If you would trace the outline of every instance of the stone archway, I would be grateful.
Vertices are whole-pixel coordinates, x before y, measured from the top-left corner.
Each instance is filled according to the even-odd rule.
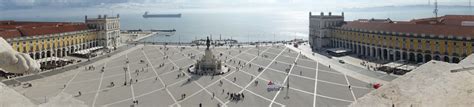
[[[33,53],[29,53],[29,56],[33,59],[35,59],[35,55]]]
[[[36,59],[40,59],[40,53],[38,52],[36,52],[35,57]]]
[[[42,58],[45,58],[47,56],[45,52],[43,50],[41,53]]]
[[[62,48],[62,57],[66,56],[67,55],[67,51],[65,47],[63,50]]]
[[[441,61],[441,57],[439,55],[435,55],[433,59],[439,61]]]
[[[370,56],[374,58],[375,58],[376,53],[376,49],[373,47],[371,48],[371,52]]]
[[[423,60],[424,56],[422,54],[418,53],[416,56],[416,62],[419,63],[423,62]]]
[[[453,63],[459,63],[460,61],[461,60],[457,57],[453,57],[452,60]]]
[[[432,56],[430,54],[426,54],[425,57],[425,62],[426,62],[430,61]]]
[[[361,51],[362,55],[364,55],[365,57],[366,53],[366,47],[365,46],[361,46],[362,48],[362,53]]]
[[[382,55],[383,53],[382,57],[383,55],[383,59],[387,59],[385,60],[390,59],[388,57],[388,53],[387,49],[383,49]]]
[[[415,62],[416,61],[415,56],[415,54],[413,53],[409,53],[409,58],[407,59],[411,62]]]
[[[61,55],[62,49],[57,49],[56,52],[56,56],[58,57],[62,57],[62,53]]]
[[[51,57],[51,51],[48,50],[46,53],[46,57]]]
[[[402,58],[400,57],[401,55],[400,51],[395,51],[395,60],[400,60]]]
[[[382,59],[382,50],[379,48],[375,49],[377,50],[376,53],[377,53],[376,56],[378,59]]]
[[[451,62],[449,60],[449,57],[448,56],[444,56],[443,61],[447,62]]]
[[[402,60],[404,60],[408,59],[408,55],[407,52],[402,52]]]
[[[70,53],[74,53],[75,51],[75,46],[72,46],[70,52]]]

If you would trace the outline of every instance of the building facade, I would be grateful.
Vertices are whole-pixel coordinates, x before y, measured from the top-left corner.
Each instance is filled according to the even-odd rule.
[[[325,16],[323,12],[320,13],[320,15],[313,15],[310,11],[309,16],[309,39],[308,39],[311,46],[313,50],[317,50],[325,47],[329,47],[331,37],[332,33],[331,31],[333,27],[339,26],[343,24],[344,22],[344,14],[343,12],[340,16],[336,15],[332,15],[330,11],[329,14]]]
[[[6,21],[0,21],[0,36],[4,38],[9,43],[10,43],[13,49],[19,52],[29,54],[32,58],[36,60],[43,59],[50,57],[63,57],[68,55],[74,52],[85,49],[98,46],[97,30],[93,29],[89,29],[84,23],[57,22],[28,22]]]
[[[435,18],[417,19],[409,21],[393,21],[389,19],[362,19],[346,22],[342,25],[331,28],[330,32],[332,32],[329,41],[329,47],[334,48],[342,48],[351,49],[353,53],[363,56],[383,60],[394,61],[403,60],[420,63],[432,60],[439,60],[453,63],[457,63],[473,52],[474,40],[471,39],[474,37],[474,16],[460,15],[447,15],[441,17]],[[310,44],[315,44],[314,41]]]
[[[121,43],[120,30],[120,15],[119,17],[118,13],[116,17],[109,17],[106,15],[100,15],[96,18],[87,18],[87,16],[85,16],[85,21],[88,27],[92,29],[97,29],[98,31],[98,37],[100,41],[99,44],[108,48],[116,48]]]
[[[26,53],[34,59],[39,61],[42,67],[47,66],[51,67],[52,66],[58,66],[56,59],[64,57],[73,54],[89,56],[91,52],[104,47],[115,47],[119,45],[120,41],[120,31],[119,16],[115,17],[108,17],[104,15],[103,19],[100,15],[97,19],[85,19],[85,22],[40,22],[18,21],[6,20],[8,21],[0,21],[0,37],[4,38],[12,47],[15,50],[22,53]],[[86,49],[88,53],[80,52]]]

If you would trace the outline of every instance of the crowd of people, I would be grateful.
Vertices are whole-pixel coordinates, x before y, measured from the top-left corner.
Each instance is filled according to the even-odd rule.
[[[235,101],[239,101],[244,99],[245,98],[243,93],[229,93],[228,91],[226,99],[228,96],[229,100]]]

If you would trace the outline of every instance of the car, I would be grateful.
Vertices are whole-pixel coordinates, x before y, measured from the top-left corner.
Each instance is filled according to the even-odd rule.
[[[339,60],[339,63],[344,64],[345,62],[343,60]]]

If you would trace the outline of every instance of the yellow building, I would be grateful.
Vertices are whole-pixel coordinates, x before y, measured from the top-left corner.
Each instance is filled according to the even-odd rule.
[[[52,57],[57,58],[63,57],[78,51],[95,47],[99,47],[98,42],[99,40],[97,34],[98,33],[96,29],[89,29],[85,23],[56,22],[28,22],[6,21],[0,21],[0,36],[7,40],[8,44],[9,42],[15,51],[29,54],[32,58],[38,60],[44,65],[44,63],[49,61]]]
[[[355,53],[362,56],[383,60],[397,61],[398,60],[405,60],[413,62],[426,62],[430,60],[440,60],[448,62],[457,63],[464,58],[474,52],[473,51],[474,41],[472,40],[474,36],[474,16],[456,15],[448,15],[443,17],[435,18],[420,19],[402,22],[400,21],[396,22],[389,19],[362,19],[354,21],[345,22],[342,26],[332,28],[331,32],[330,47],[350,49]]]

